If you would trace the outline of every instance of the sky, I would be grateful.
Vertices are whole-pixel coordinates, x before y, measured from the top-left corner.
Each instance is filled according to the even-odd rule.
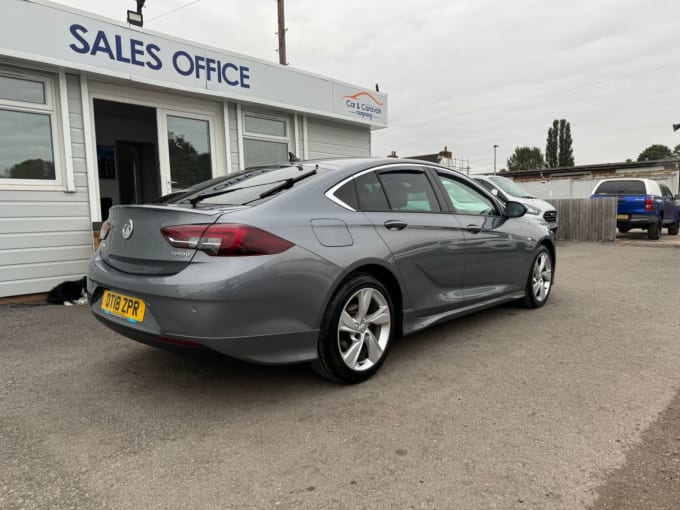
[[[290,66],[372,89],[377,84],[388,96],[388,128],[372,131],[372,156],[384,156],[395,150],[399,156],[437,153],[446,145],[456,158],[468,159],[472,174],[493,171],[496,144],[499,171],[517,146],[538,146],[544,153],[547,131],[554,119],[566,119],[571,125],[576,165],[634,160],[648,145],[663,144],[673,148],[680,143],[680,131],[674,133],[671,125],[680,121],[680,6],[673,0],[417,0],[346,0],[340,1],[286,0],[287,55]],[[147,29],[278,63],[276,0],[147,0],[143,13]],[[101,15],[124,21],[127,9],[135,9],[134,0],[57,0],[64,4]]]

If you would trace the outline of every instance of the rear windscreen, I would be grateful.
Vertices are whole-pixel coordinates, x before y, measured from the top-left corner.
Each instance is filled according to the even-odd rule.
[[[249,169],[219,182],[211,186],[199,186],[195,192],[186,194],[170,201],[176,203],[183,203],[190,202],[194,204],[213,205],[244,205],[253,204],[275,194],[282,193],[296,186],[298,182],[314,177],[320,170],[318,165],[297,165],[264,167]]]
[[[607,181],[600,183],[594,194],[599,195],[645,195],[646,191],[645,182],[634,180],[617,180],[615,181]]]

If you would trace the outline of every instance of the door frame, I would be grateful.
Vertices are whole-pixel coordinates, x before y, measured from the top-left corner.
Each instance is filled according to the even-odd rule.
[[[212,115],[192,111],[162,108],[156,108],[156,118],[160,173],[161,185],[161,194],[164,195],[172,192],[172,186],[169,149],[168,144],[167,117],[168,115],[187,119],[207,121],[209,128],[209,137],[211,160],[211,177],[216,177],[217,166],[216,161],[217,157],[215,129],[216,117]]]
[[[94,100],[98,99],[154,108],[156,112],[158,158],[161,183],[161,193],[164,193],[169,179],[169,154],[166,141],[168,137],[166,133],[159,139],[160,128],[158,109],[175,112],[182,116],[196,117],[205,116],[212,118],[210,125],[211,142],[211,161],[213,177],[226,174],[227,164],[226,160],[227,136],[224,115],[224,101],[209,100],[139,87],[133,87],[124,82],[118,83],[103,81],[81,75],[81,99],[85,138],[86,161],[88,176],[88,191],[91,207],[90,216],[93,223],[102,222],[99,205],[100,195],[96,154],[96,137]],[[164,161],[163,150],[168,156]],[[217,144],[217,139],[226,142]]]

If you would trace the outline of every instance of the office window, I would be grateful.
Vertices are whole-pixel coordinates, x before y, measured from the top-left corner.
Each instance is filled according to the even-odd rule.
[[[289,128],[287,119],[284,117],[268,116],[243,112],[243,145],[245,168],[271,164],[284,163],[288,162],[289,142]]]
[[[50,181],[57,182],[57,171],[55,167],[55,154],[56,116],[54,108],[52,79],[0,70],[0,183],[14,183],[21,182],[43,184]]]

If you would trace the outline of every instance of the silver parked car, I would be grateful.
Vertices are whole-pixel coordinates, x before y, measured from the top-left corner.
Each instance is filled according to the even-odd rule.
[[[359,383],[374,374],[384,362],[393,339],[449,319],[504,302],[521,299],[530,308],[545,305],[553,284],[555,261],[554,239],[547,225],[525,218],[526,207],[516,202],[502,203],[477,183],[458,172],[417,161],[389,159],[344,159],[306,162],[246,170],[160,204],[114,206],[101,232],[101,244],[89,266],[87,288],[93,315],[111,329],[148,345],[173,348],[208,348],[239,359],[266,364],[311,362],[317,373],[343,383]]]

